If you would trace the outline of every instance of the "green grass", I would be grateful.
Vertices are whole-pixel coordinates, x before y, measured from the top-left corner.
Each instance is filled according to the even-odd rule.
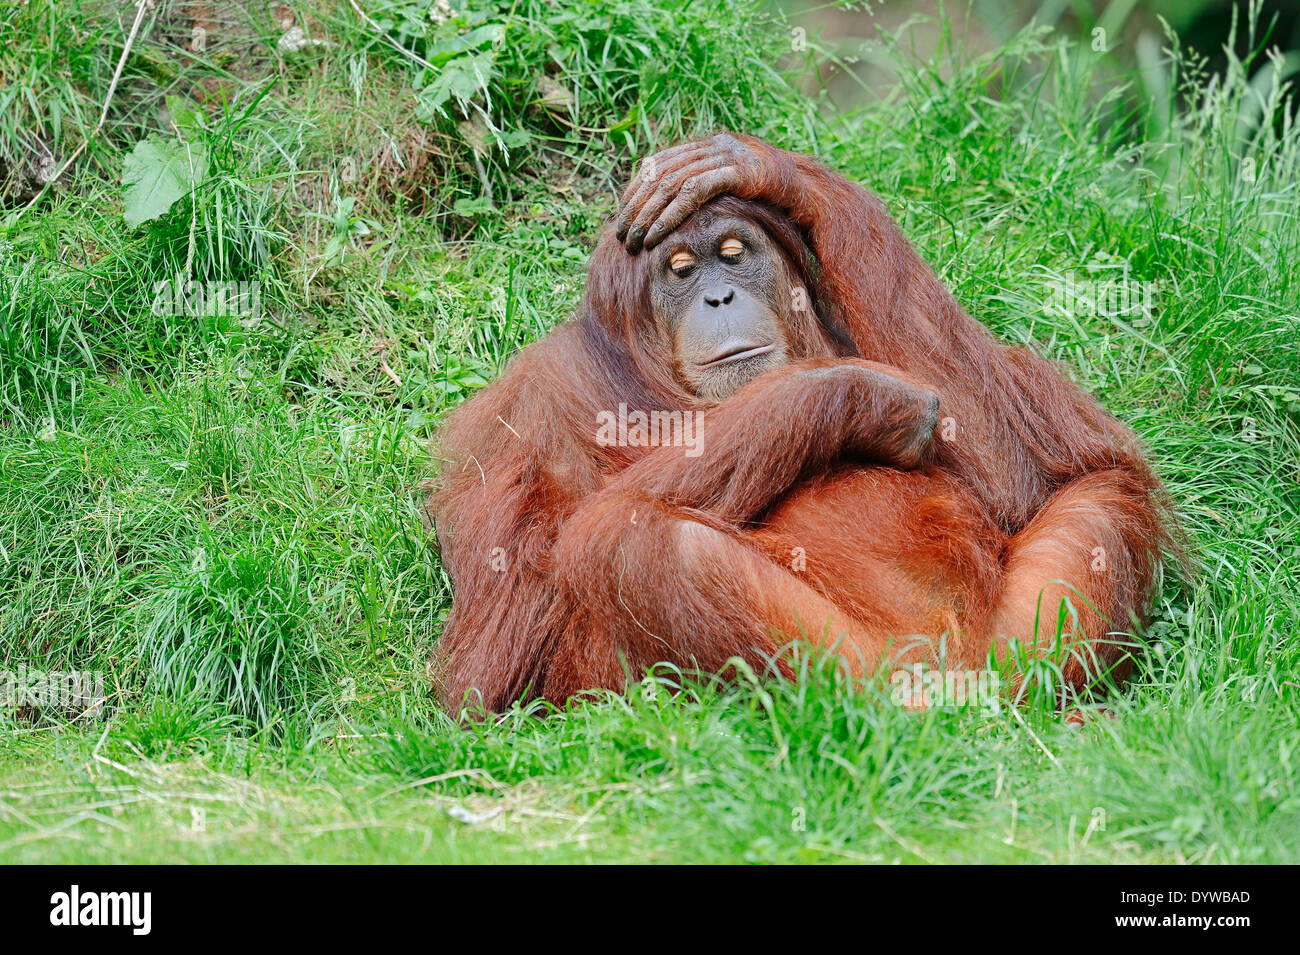
[[[102,671],[108,697],[102,713],[0,710],[0,861],[705,861],[1300,862],[1300,138],[1281,91],[1256,96],[1242,63],[1211,80],[1186,53],[1166,68],[1177,111],[1155,123],[1081,37],[1023,31],[992,52],[966,49],[945,34],[932,65],[897,51],[898,84],[853,109],[827,104],[803,67],[826,54],[813,31],[806,56],[791,54],[789,24],[753,16],[746,4],[483,4],[473,23],[435,25],[423,4],[364,4],[409,53],[486,81],[440,102],[434,77],[359,21],[346,1],[303,6],[309,33],[331,44],[277,56],[270,22],[189,63],[164,44],[161,18],[134,44],[103,129],[61,186],[0,208],[0,670]],[[880,685],[853,689],[820,662],[795,683],[717,683],[670,673],[553,715],[519,710],[483,726],[455,727],[434,707],[423,668],[451,599],[421,508],[436,463],[428,445],[442,414],[494,377],[515,349],[546,334],[578,301],[586,253],[636,155],[721,124],[817,154],[882,195],[910,238],[967,308],[1000,334],[1057,358],[1147,442],[1190,534],[1198,573],[1166,580],[1140,670],[1104,717],[1074,730],[1040,705],[995,712],[901,711]],[[0,26],[0,91],[24,104],[0,123],[0,157],[12,167],[35,133],[66,157],[94,127],[123,47],[90,6],[33,1]],[[130,230],[122,220],[121,163],[143,135],[175,136],[158,111],[168,97],[195,102],[199,80],[220,81],[192,135],[210,158],[208,178],[161,219]],[[198,280],[259,282],[260,315],[157,315],[154,288],[179,274]],[[1123,317],[1048,308],[1053,283],[1084,277],[1155,284],[1153,313]],[[503,44],[456,50],[456,28],[501,30]]]

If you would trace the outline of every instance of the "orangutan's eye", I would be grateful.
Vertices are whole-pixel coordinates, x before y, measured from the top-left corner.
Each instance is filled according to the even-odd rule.
[[[696,262],[695,257],[688,251],[683,249],[675,252],[669,258],[669,267],[675,272],[682,273],[691,268]]]
[[[725,259],[733,260],[739,257],[742,253],[744,249],[743,243],[738,237],[730,236],[722,240],[719,249],[719,254]]]

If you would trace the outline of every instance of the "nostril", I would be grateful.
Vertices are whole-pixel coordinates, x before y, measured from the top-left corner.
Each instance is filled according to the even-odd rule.
[[[722,293],[712,292],[706,292],[703,297],[705,302],[710,306],[717,307],[723,304],[728,304],[733,301],[735,294],[734,288],[728,286]]]

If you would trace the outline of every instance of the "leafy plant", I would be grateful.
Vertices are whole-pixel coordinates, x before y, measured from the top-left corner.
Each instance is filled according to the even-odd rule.
[[[152,135],[138,143],[125,160],[122,177],[125,190],[123,217],[129,227],[135,228],[145,222],[158,219],[167,213],[178,200],[191,194],[205,179],[208,167],[206,152],[202,146]]]

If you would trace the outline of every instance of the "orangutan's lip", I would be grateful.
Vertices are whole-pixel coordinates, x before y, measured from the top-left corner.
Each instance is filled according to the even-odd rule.
[[[723,353],[707,362],[699,363],[701,367],[713,367],[753,357],[770,352],[775,348],[775,344],[767,344],[758,346],[743,348]]]

